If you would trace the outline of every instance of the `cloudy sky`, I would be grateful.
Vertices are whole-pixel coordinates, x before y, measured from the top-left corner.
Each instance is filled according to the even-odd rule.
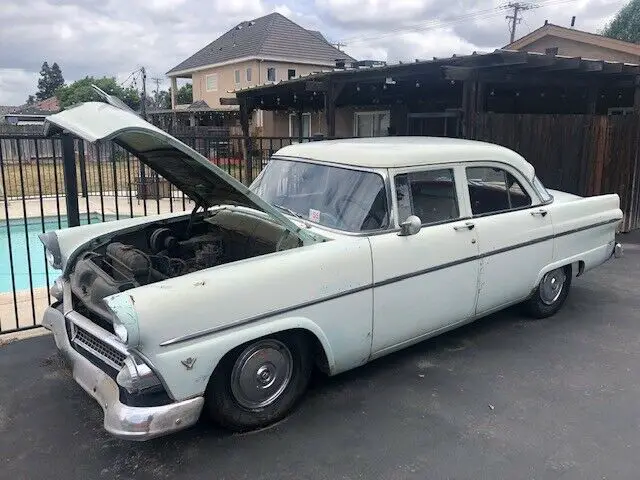
[[[359,59],[369,58],[391,62],[491,50],[508,44],[507,12],[498,8],[507,1],[480,0],[268,0],[2,0],[0,18],[0,105],[20,105],[35,91],[39,70],[43,61],[58,62],[67,82],[89,75],[98,76],[116,76],[121,82],[136,68],[146,66],[149,77],[165,78],[165,72],[241,21],[278,11],[306,28],[321,30],[330,41],[345,43],[344,51]],[[625,3],[619,0],[536,0],[539,8],[524,12],[522,22],[518,27],[518,37],[543,25],[545,19],[557,24],[569,26],[572,14],[577,17],[576,28],[597,33]],[[161,88],[169,84],[164,79]]]

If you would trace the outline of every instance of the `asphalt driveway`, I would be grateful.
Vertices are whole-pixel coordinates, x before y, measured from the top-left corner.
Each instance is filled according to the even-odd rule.
[[[377,361],[364,367],[331,379],[317,375],[308,396],[294,415],[274,427],[250,434],[231,435],[204,424],[167,438],[141,444],[116,440],[102,431],[102,411],[73,381],[57,356],[49,335],[0,346],[0,478],[15,479],[127,478],[288,479],[637,479],[640,475],[640,262],[640,245],[626,244],[626,256],[576,280],[566,306],[555,318],[530,322],[513,309]],[[634,242],[629,236],[621,238],[625,243]]]

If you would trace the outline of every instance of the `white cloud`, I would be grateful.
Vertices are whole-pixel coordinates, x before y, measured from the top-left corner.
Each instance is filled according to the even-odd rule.
[[[379,59],[392,62],[492,49],[509,43],[504,11],[495,11],[490,17],[465,19],[456,23],[450,21],[471,12],[486,11],[503,4],[502,0],[305,0],[149,0],[145,1],[117,0],[3,0],[0,15],[0,103],[19,104],[36,91],[38,72],[43,61],[58,62],[68,82],[87,76],[116,76],[123,81],[131,71],[144,65],[148,72],[148,78],[159,77],[239,22],[277,11],[306,28],[318,30],[331,42],[346,41],[346,51],[356,58]],[[544,20],[568,26],[572,15],[577,15],[576,28],[598,32],[621,6],[618,0],[540,0],[546,7],[524,12],[518,35],[523,35],[543,24]],[[155,90],[155,84],[149,82],[148,89]],[[161,87],[169,85],[163,80]]]
[[[37,83],[38,72],[30,72],[22,69],[0,68],[0,105],[19,105],[24,104],[28,96],[24,89],[25,84],[31,85]]]

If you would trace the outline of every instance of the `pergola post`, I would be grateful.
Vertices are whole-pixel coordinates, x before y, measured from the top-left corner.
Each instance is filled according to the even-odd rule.
[[[243,134],[242,144],[243,154],[245,160],[244,165],[244,176],[245,182],[248,186],[253,180],[253,169],[252,146],[249,125],[249,121],[253,108],[252,104],[250,104],[248,100],[243,98],[239,102],[240,122]]]
[[[324,99],[326,104],[324,105],[327,135],[328,138],[332,138],[336,136],[335,125],[335,113],[336,101],[343,89],[345,84],[341,83],[337,84],[329,77]]]

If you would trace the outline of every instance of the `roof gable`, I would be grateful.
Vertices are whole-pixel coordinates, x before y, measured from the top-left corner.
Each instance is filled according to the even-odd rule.
[[[548,23],[504,47],[504,49],[511,50],[519,50],[526,49],[527,46],[544,37],[549,36],[553,36],[597,46],[608,49],[635,55],[640,55],[640,45],[615,39],[592,33],[556,25]]]
[[[190,70],[243,58],[262,57],[272,57],[301,60],[306,62],[331,63],[337,59],[354,60],[349,56],[327,42],[320,32],[307,30],[278,13],[273,13],[250,21],[242,22],[170,70],[167,74],[186,70]]]

